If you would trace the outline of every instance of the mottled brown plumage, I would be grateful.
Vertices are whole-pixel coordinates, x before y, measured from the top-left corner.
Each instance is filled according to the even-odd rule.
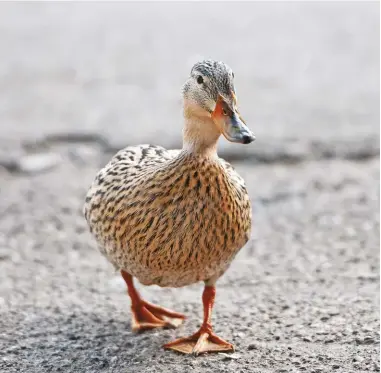
[[[132,301],[135,329],[139,329],[139,319],[146,327],[169,326],[154,306],[142,301],[133,286],[131,277],[136,277],[144,286],[153,284],[169,287],[180,287],[203,280],[208,288],[214,287],[216,281],[226,270],[237,253],[249,239],[251,224],[251,214],[250,201],[243,180],[227,162],[217,156],[216,144],[221,132],[231,141],[245,143],[253,141],[253,136],[241,120],[237,110],[231,70],[224,64],[208,61],[195,65],[184,88],[184,145],[182,150],[166,150],[160,146],[146,145],[128,147],[117,153],[106,167],[98,173],[87,195],[84,212],[91,231],[95,237],[101,251],[116,268],[121,270],[128,286]],[[213,350],[228,350],[233,347],[224,340],[225,345],[207,349],[194,346],[201,335],[197,334],[196,342],[182,341],[177,345],[189,344],[185,347],[166,346],[184,352],[201,352]],[[209,290],[205,303],[214,301],[214,292]],[[180,318],[179,314],[166,310],[168,317]],[[208,324],[210,317],[209,312],[202,327]],[[143,312],[136,312],[139,307],[144,308]],[[211,326],[208,335],[212,337]]]
[[[238,251],[248,241],[251,225],[249,200],[243,181],[230,165],[218,157],[204,158],[184,151],[170,152],[158,146],[142,145],[144,146],[127,148],[119,152],[97,176],[88,194],[85,211],[86,217],[102,251],[116,268],[125,270],[146,285],[156,284],[162,286],[178,287],[188,285],[198,281],[214,280],[222,274]]]

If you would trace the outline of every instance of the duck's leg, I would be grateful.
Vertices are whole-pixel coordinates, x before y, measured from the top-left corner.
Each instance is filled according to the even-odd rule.
[[[166,327],[175,328],[181,324],[186,317],[182,314],[178,313],[165,308],[160,307],[143,300],[133,284],[133,278],[130,274],[123,270],[121,270],[121,275],[126,283],[131,300],[132,322],[131,321],[133,331],[141,331],[149,329]]]
[[[211,322],[211,314],[214,303],[216,291],[215,286],[205,286],[202,298],[204,310],[204,319],[199,331],[189,337],[181,338],[162,346],[166,349],[170,349],[188,354],[194,353],[193,354],[197,355],[201,353],[208,352],[234,351],[234,346],[219,337],[213,332]]]

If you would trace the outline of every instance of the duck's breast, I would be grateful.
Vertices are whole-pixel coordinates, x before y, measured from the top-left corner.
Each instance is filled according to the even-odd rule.
[[[181,286],[212,277],[226,268],[239,250],[247,241],[250,233],[251,221],[250,202],[242,179],[226,164],[216,159],[212,162],[205,160],[182,160],[170,162],[166,167],[159,167],[153,172],[149,171],[142,177],[133,183],[128,190],[119,190],[116,198],[108,203],[100,236],[106,255],[115,266],[126,270],[145,284],[156,284],[162,286]]]
[[[251,225],[251,211],[249,198],[242,180],[233,178],[234,170],[228,171],[219,164],[200,164],[181,165],[181,169],[174,170],[173,174],[168,172],[166,177],[156,184],[145,188],[139,203],[129,216],[129,231],[126,235],[124,244],[128,249],[128,261],[132,271],[136,270],[136,275],[144,283],[155,283],[162,286],[181,286],[210,278],[227,267],[238,251],[242,248],[249,238]]]

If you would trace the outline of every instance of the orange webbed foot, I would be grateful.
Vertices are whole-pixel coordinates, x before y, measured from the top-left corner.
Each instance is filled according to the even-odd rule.
[[[181,338],[162,346],[166,349],[171,349],[182,353],[198,355],[202,353],[211,352],[234,352],[234,346],[230,343],[217,336],[212,330],[211,321],[211,312],[213,307],[216,291],[214,286],[205,286],[202,298],[204,309],[204,319],[201,327],[199,331],[189,337]]]
[[[139,300],[139,303],[135,304],[131,307],[132,311],[132,330],[136,332],[150,329],[159,328],[176,328],[181,325],[185,318],[187,318],[183,314],[175,312],[165,308],[157,306],[143,300]]]
[[[133,277],[127,272],[121,269],[121,274],[127,285],[128,293],[131,299],[132,322],[132,329],[134,332],[157,328],[176,328],[185,320],[185,315],[173,311],[153,304],[143,300],[133,284]]]
[[[211,352],[234,352],[234,346],[230,343],[217,336],[211,329],[207,329],[202,327],[198,332],[189,337],[181,338],[174,341],[168,343],[163,346],[166,349],[170,349],[186,354],[191,354],[198,355],[202,353]]]

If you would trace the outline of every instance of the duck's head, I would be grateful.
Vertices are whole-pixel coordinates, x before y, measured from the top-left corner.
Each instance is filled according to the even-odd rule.
[[[205,126],[214,126],[216,131],[223,135],[229,141],[237,143],[248,144],[255,140],[255,136],[247,126],[239,114],[237,106],[237,99],[234,86],[234,74],[231,68],[224,63],[211,60],[205,60],[195,64],[192,69],[190,75],[183,88],[183,94],[185,110],[185,115],[195,117],[205,121]],[[211,128],[204,128],[205,131],[211,131]]]

